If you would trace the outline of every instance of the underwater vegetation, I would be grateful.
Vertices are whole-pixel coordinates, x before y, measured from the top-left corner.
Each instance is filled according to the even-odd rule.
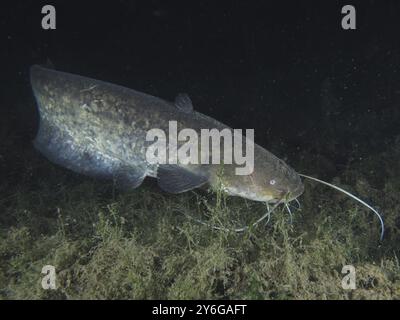
[[[42,299],[46,298],[91,299],[194,299],[198,298],[261,299],[391,299],[400,297],[400,267],[398,259],[399,223],[396,213],[399,209],[400,187],[395,174],[379,190],[372,185],[353,167],[335,179],[335,183],[355,182],[355,189],[361,195],[380,205],[385,218],[387,232],[383,243],[379,244],[379,226],[373,216],[344,196],[309,184],[301,201],[301,210],[295,210],[292,225],[285,210],[275,211],[268,224],[240,233],[217,231],[188,219],[184,213],[208,219],[215,225],[227,226],[252,221],[265,211],[264,205],[237,198],[226,197],[223,193],[210,194],[197,192],[173,196],[161,193],[151,182],[132,192],[120,193],[111,185],[77,176],[38,159],[37,167],[28,169],[22,175],[32,183],[14,187],[12,192],[2,185],[2,193],[10,196],[1,198],[0,265],[0,298],[5,299]],[[41,269],[46,264],[55,265],[57,272],[57,290],[43,290],[41,286]],[[341,288],[342,266],[353,264],[356,268],[357,290],[345,290]],[[388,161],[400,155],[399,143],[388,156]],[[32,176],[43,176],[47,170],[47,178],[33,182]],[[400,171],[398,164],[390,169]]]
[[[138,189],[126,192],[119,191],[113,183],[95,180],[70,172],[47,161],[27,143],[11,149],[27,136],[12,136],[6,125],[2,126],[1,137],[8,137],[0,147],[0,213],[0,299],[400,299],[400,265],[399,261],[400,223],[400,161],[400,135],[385,140],[370,124],[382,119],[387,125],[399,118],[396,109],[388,109],[386,115],[371,113],[360,115],[351,129],[352,139],[348,139],[349,132],[331,126],[307,148],[298,151],[290,162],[296,170],[325,179],[356,194],[378,209],[383,216],[386,230],[384,240],[380,242],[380,224],[370,211],[346,196],[319,184],[305,181],[305,192],[299,199],[301,206],[299,210],[292,206],[293,222],[284,208],[274,211],[268,222],[240,233],[213,229],[192,219],[201,219],[213,225],[231,228],[251,224],[266,212],[265,204],[227,196],[223,193],[198,190],[178,195],[163,193],[153,180],[148,180]],[[357,161],[352,145],[344,152],[339,131],[352,143],[358,143],[358,150],[365,150],[372,143],[379,142],[381,151],[373,153],[363,152],[363,161]],[[56,290],[44,290],[41,285],[42,277],[41,271],[44,265],[54,265],[56,270]],[[342,289],[343,265],[354,265],[356,272],[356,290]],[[346,154],[347,161],[338,171],[328,154]],[[277,154],[283,154],[291,147],[284,145],[271,146]],[[363,138],[367,127],[371,127],[369,140]],[[323,117],[322,125],[328,127],[332,122]],[[328,117],[335,113],[330,108]]]

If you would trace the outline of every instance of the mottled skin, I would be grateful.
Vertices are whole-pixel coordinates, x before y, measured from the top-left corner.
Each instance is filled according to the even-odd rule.
[[[84,77],[47,69],[39,66],[32,66],[31,71],[31,82],[40,112],[40,129],[35,141],[36,147],[48,158],[52,161],[77,172],[97,177],[117,178],[129,185],[129,181],[136,181],[138,172],[146,176],[157,177],[157,165],[151,165],[146,160],[145,152],[150,143],[145,141],[147,131],[155,127],[168,131],[169,120],[178,121],[178,129],[191,128],[199,133],[202,128],[231,129],[223,124],[198,112],[182,112],[174,104],[161,99],[120,86]],[[250,175],[241,176],[234,173],[235,165],[191,165],[184,167],[195,173],[206,175],[209,184],[214,187],[220,182],[226,193],[258,201],[274,202],[286,195],[289,200],[296,198],[303,192],[303,185],[298,174],[281,160],[260,146],[255,145],[254,152],[255,157],[254,172]],[[141,180],[137,183],[133,182],[132,187],[140,186]],[[272,179],[275,183],[271,184]]]

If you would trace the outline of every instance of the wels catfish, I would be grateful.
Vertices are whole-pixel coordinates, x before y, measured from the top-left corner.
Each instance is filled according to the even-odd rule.
[[[53,70],[35,65],[30,70],[31,83],[39,110],[40,118],[39,130],[34,142],[35,147],[51,161],[76,172],[99,178],[114,179],[118,185],[134,188],[140,186],[146,176],[157,178],[159,186],[164,190],[171,193],[179,193],[207,185],[213,188],[220,186],[229,195],[275,204],[270,211],[253,224],[259,223],[280,204],[284,203],[289,211],[288,202],[295,200],[303,193],[304,187],[300,176],[325,184],[347,194],[372,210],[378,215],[382,225],[381,237],[383,234],[383,222],[377,211],[355,196],[340,188],[315,178],[299,174],[283,161],[259,145],[254,144],[254,167],[252,173],[247,175],[235,175],[236,164],[193,164],[173,163],[159,164],[150,162],[146,155],[151,143],[146,138],[148,131],[157,128],[168,132],[171,121],[176,121],[178,130],[189,128],[200,134],[202,129],[233,130],[227,126],[205,115],[195,111],[189,97],[183,94],[178,95],[174,103],[143,93],[117,85],[81,76]]]

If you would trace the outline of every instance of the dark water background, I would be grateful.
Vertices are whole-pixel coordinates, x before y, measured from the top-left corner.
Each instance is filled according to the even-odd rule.
[[[37,127],[37,113],[28,80],[28,66],[50,60],[56,69],[79,74],[123,85],[171,100],[180,92],[187,92],[191,97],[196,109],[236,128],[255,128],[257,142],[278,152],[281,157],[296,158],[296,148],[315,148],[315,137],[323,135],[328,126],[334,127],[336,142],[345,149],[330,155],[335,163],[346,161],[352,142],[357,141],[360,154],[377,152],[400,131],[395,119],[400,101],[400,5],[398,1],[366,1],[354,2],[357,14],[357,30],[344,31],[341,27],[341,8],[348,2],[338,1],[264,1],[257,2],[237,1],[190,1],[186,2],[142,1],[51,1],[57,11],[57,30],[41,30],[41,8],[46,1],[17,1],[2,4],[1,17],[1,48],[0,52],[2,84],[1,123],[3,142],[13,135],[13,147],[18,148],[22,145],[28,149]],[[334,112],[324,105],[323,90],[324,82],[335,100]],[[366,113],[374,114],[372,122],[360,129],[356,125]],[[285,147],[279,151],[280,142],[285,142]]]

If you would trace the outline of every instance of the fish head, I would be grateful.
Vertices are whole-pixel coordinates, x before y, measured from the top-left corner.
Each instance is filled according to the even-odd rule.
[[[272,164],[269,162],[256,166],[251,174],[239,176],[237,174],[235,178],[230,177],[224,185],[226,192],[231,195],[240,197],[255,201],[259,201],[271,203],[275,203],[282,200],[289,202],[300,196],[304,190],[304,186],[300,177],[297,172],[281,160],[276,158],[276,162]]]
[[[287,202],[294,200],[302,194],[304,190],[303,182],[297,172],[280,160],[281,161],[279,169],[270,172],[262,170],[258,171],[254,171],[253,175],[254,175],[253,179],[255,182],[255,188],[260,189],[260,195],[264,195],[264,199],[271,199],[266,201],[268,202],[275,203],[283,199]]]

